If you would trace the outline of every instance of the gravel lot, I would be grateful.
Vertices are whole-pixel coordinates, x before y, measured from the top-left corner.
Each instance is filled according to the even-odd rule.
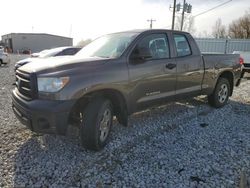
[[[14,60],[10,65],[0,67],[0,187],[82,187],[86,185],[90,187],[176,187],[239,187],[241,172],[245,172],[246,176],[250,178],[250,80],[245,80],[240,87],[236,89],[228,104],[223,109],[213,109],[206,104],[206,97],[191,99],[187,102],[178,102],[132,115],[129,120],[129,127],[125,128],[115,123],[111,137],[111,141],[105,149],[100,152],[90,152],[80,147],[77,139],[71,136],[65,137],[53,135],[38,135],[31,132],[18,122],[12,111],[10,94],[13,88],[14,76],[13,68]]]

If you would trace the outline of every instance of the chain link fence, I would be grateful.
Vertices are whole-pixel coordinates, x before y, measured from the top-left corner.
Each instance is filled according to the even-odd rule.
[[[235,51],[250,51],[250,39],[222,39],[204,38],[195,38],[196,41],[201,51],[201,52],[216,53],[231,53]]]

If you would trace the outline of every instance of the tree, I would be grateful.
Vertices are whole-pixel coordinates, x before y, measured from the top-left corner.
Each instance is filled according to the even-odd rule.
[[[189,15],[185,14],[184,17],[183,27],[183,31],[186,31],[193,34],[195,32],[194,21],[194,17],[191,15]],[[175,29],[178,30],[182,29],[181,28],[181,16],[177,16],[179,17],[176,17]]]
[[[90,43],[91,42],[93,41],[90,39],[85,39],[87,40],[82,40],[79,42],[78,42],[77,46],[82,47],[83,47]]]
[[[220,18],[215,22],[215,24],[212,28],[212,36],[216,38],[225,38],[226,36],[226,28],[223,24],[222,26],[222,22]]]
[[[250,38],[250,10],[247,12],[246,12],[244,16],[238,19],[233,21],[229,26],[229,36],[232,38],[238,38],[245,39]]]

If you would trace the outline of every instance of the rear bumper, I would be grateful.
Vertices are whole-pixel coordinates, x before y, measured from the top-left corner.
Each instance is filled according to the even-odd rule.
[[[242,68],[243,70],[243,72],[247,72],[250,73],[250,64],[248,64],[244,63]]]
[[[247,72],[250,73],[250,68],[243,68],[243,72]]]
[[[12,93],[12,108],[14,113],[21,123],[27,126],[31,130],[35,132],[42,133],[53,133],[63,135],[65,135],[67,131],[69,115],[72,108],[75,102],[74,100],[63,101],[49,100],[38,100],[26,101],[19,97],[14,90]]]

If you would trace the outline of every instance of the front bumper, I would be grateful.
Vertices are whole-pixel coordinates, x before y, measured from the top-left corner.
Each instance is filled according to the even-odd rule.
[[[56,134],[65,135],[67,131],[69,115],[72,108],[76,100],[58,101],[60,100],[42,100],[36,99],[38,100],[27,101],[18,96],[15,90],[13,90],[12,95],[12,108],[16,116],[20,121],[21,123],[25,125],[31,130],[38,133],[52,133]]]

